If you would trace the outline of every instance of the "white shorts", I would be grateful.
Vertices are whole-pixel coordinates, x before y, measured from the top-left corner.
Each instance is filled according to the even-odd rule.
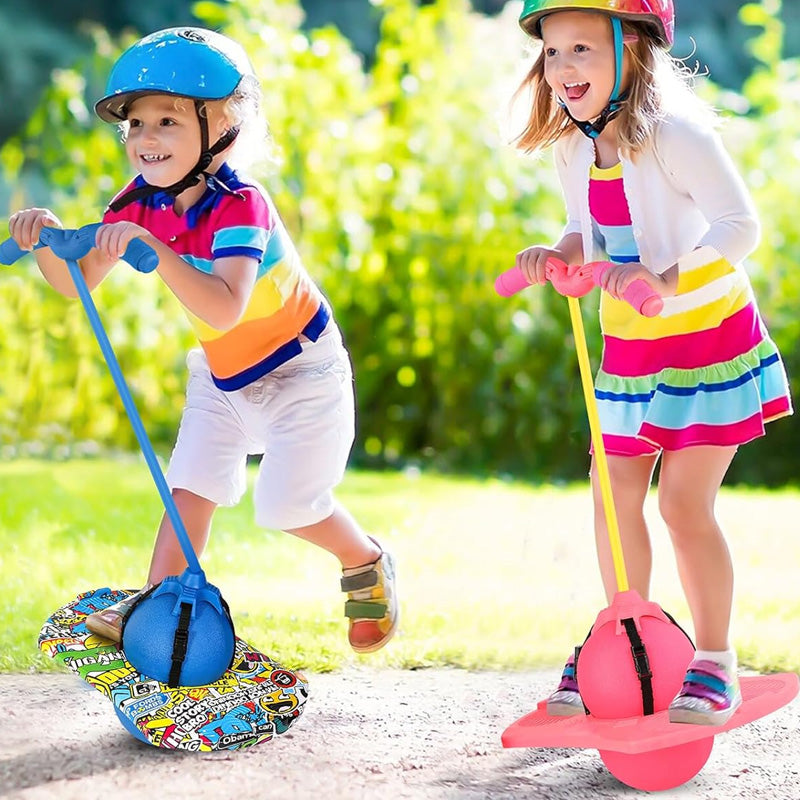
[[[303,341],[303,352],[254,383],[234,392],[224,392],[214,385],[204,353],[199,349],[191,350],[186,359],[190,374],[186,392],[186,404],[166,477],[170,489],[182,488],[222,506],[236,505],[246,490],[246,463],[248,454],[263,454],[254,487],[255,521],[261,526],[283,530],[307,526],[322,521],[334,512],[333,489],[342,479],[354,438],[355,411],[351,365],[337,326],[331,321],[317,342]]]

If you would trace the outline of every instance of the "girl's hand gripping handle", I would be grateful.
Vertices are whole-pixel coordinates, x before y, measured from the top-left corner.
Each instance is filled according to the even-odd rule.
[[[637,312],[646,317],[653,317],[659,314],[663,308],[663,299],[647,282],[641,279],[636,279],[624,291],[622,296]],[[592,277],[595,284],[600,286],[600,280],[605,271],[614,265],[610,262],[603,261],[589,263],[585,266],[592,268]]]
[[[585,265],[572,273],[564,262],[551,258],[548,262],[548,277],[556,290],[562,294],[577,297],[583,296],[595,285],[599,285],[600,276],[614,264],[610,262],[595,262]],[[648,317],[656,316],[663,309],[663,299],[649,284],[639,278],[626,288],[623,297],[638,313]],[[530,286],[519,267],[513,267],[499,275],[495,282],[495,290],[500,296],[509,297]]]
[[[546,276],[548,280],[559,293],[565,296],[582,297],[594,287],[591,266],[579,265],[573,265],[569,266],[561,260],[552,257],[547,259]],[[531,285],[527,280],[520,268],[515,266],[499,275],[495,282],[495,290],[502,296],[509,297],[515,294]]]

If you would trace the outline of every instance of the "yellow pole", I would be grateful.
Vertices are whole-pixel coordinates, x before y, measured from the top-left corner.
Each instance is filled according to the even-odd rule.
[[[627,591],[629,587],[611,486],[607,459],[603,441],[584,329],[579,302],[576,297],[568,296],[568,301],[586,408],[589,420],[590,431],[605,514],[618,591]]]

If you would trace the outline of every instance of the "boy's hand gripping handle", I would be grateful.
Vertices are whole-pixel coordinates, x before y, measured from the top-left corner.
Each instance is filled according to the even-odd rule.
[[[38,244],[34,248],[50,247],[54,254],[63,259],[71,259],[76,261],[83,257],[95,246],[96,231],[102,223],[94,223],[77,229],[64,229],[53,227],[42,227]],[[129,244],[122,258],[137,271],[145,273],[153,271],[158,266],[158,257],[155,251],[141,239],[133,239]],[[29,252],[20,248],[14,240],[10,238],[0,243],[0,264],[11,265]]]
[[[547,264],[547,277],[559,293],[569,296],[580,297],[588,293],[594,285],[599,285],[601,275],[614,264],[604,261],[587,263],[571,273],[564,262],[550,257]],[[628,286],[623,294],[623,299],[627,302],[639,313],[647,317],[656,316],[663,309],[663,299],[645,280],[637,279]],[[495,290],[500,296],[509,297],[530,286],[521,270],[516,266],[500,274],[495,282]]]

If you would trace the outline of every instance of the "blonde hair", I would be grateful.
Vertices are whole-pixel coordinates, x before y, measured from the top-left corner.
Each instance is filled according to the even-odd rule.
[[[616,119],[619,148],[623,155],[632,159],[651,145],[657,124],[668,113],[678,113],[715,125],[716,116],[712,108],[700,99],[693,90],[694,74],[682,62],[671,57],[651,34],[646,25],[622,19],[623,34],[636,39],[624,44],[629,66],[627,96]],[[531,97],[531,108],[524,130],[513,139],[518,148],[529,153],[535,153],[555,143],[561,136],[579,131],[558,103],[544,76],[545,53],[541,48],[538,56],[512,98],[512,104],[524,95]]]
[[[232,150],[227,160],[235,168],[249,167],[257,163],[264,162],[271,158],[271,142],[268,125],[261,106],[261,89],[257,79],[253,76],[245,75],[234,92],[222,101],[222,113],[228,125],[238,127],[239,131]]]

